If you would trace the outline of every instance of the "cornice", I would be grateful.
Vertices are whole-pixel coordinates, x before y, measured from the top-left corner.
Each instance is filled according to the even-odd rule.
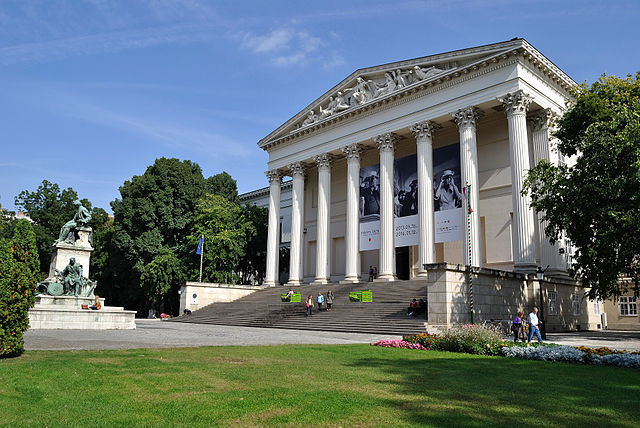
[[[504,67],[518,63],[526,62],[553,82],[568,96],[570,88],[577,85],[575,82],[525,40],[519,38],[518,43],[504,46],[508,48],[493,55],[454,69],[447,70],[428,79],[416,82],[394,92],[371,100],[361,105],[352,106],[347,110],[335,113],[312,124],[292,131],[280,137],[269,140],[267,136],[257,144],[266,151],[281,144],[302,138],[327,127],[331,128],[342,122],[347,123],[445,89]],[[358,70],[329,91],[325,95],[338,90],[350,81],[354,82],[365,73],[373,73],[389,70],[390,66],[403,68],[423,63],[427,60],[432,63],[456,58],[456,51],[447,53]],[[283,130],[304,119],[310,110],[316,109],[330,98],[323,96],[278,128]],[[495,49],[501,45],[496,44],[463,51],[465,58]]]
[[[268,196],[270,192],[270,187],[265,187],[259,189],[242,194],[238,195],[238,199],[243,202],[249,201],[249,200],[257,198],[264,196]],[[281,191],[291,190],[292,186],[292,179],[282,183],[281,186]]]

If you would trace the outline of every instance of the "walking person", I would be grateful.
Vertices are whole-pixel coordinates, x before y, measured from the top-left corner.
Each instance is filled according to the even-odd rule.
[[[374,276],[374,271],[373,266],[370,265],[369,272],[369,277],[368,282],[373,282]]]
[[[306,316],[311,316],[312,314],[313,303],[313,299],[312,295],[309,295],[306,301]]]
[[[528,342],[530,343],[532,339],[534,334],[537,336],[538,342],[542,342],[542,338],[540,333],[539,326],[541,323],[537,317],[538,309],[537,307],[534,307],[532,312],[530,313],[528,317],[530,328],[528,338]]]
[[[322,309],[322,306],[324,302],[325,299],[321,292],[319,292],[317,298],[318,309],[317,307],[317,309],[319,313]]]
[[[516,316],[512,322],[511,329],[514,335],[514,342],[517,342],[519,337],[522,336],[521,339],[524,343],[523,328],[523,319],[524,313],[521,311],[519,311]]]
[[[373,269],[373,278],[376,279],[378,278],[378,268],[374,266]]]
[[[334,295],[332,291],[333,290],[328,290],[327,293],[326,299],[327,311],[331,311]]]

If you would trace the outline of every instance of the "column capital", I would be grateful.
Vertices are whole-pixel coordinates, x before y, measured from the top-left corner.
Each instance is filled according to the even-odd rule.
[[[313,159],[319,169],[322,168],[329,168],[331,164],[332,160],[332,156],[327,153],[325,153],[314,156]]]
[[[345,147],[341,149],[348,161],[356,159],[356,160],[360,160],[360,157],[363,151],[363,149],[360,145],[356,143],[357,144],[352,144]]]
[[[305,173],[305,171],[303,166],[300,162],[296,162],[291,164],[287,167],[289,171],[292,178],[297,176],[304,177]]]
[[[480,109],[474,106],[466,107],[450,114],[455,122],[459,128],[471,127],[475,128],[477,120],[483,115]]]
[[[527,94],[525,94],[521,89],[512,93],[507,93],[505,96],[498,98],[498,101],[502,103],[506,111],[507,116],[520,115],[525,115],[531,102],[533,98]]]
[[[542,109],[534,112],[527,118],[532,127],[532,131],[539,131],[549,127],[552,120],[556,116],[554,112],[550,109]]]
[[[424,121],[418,122],[409,128],[413,134],[415,139],[418,141],[424,140],[426,138],[433,138],[435,131],[441,127],[441,126],[432,121],[426,120]]]
[[[398,135],[394,133],[387,133],[376,136],[373,140],[377,144],[378,148],[381,152],[385,151],[389,151],[393,152],[395,148],[395,145],[399,139]]]
[[[276,182],[280,182],[282,177],[282,175],[279,170],[276,169],[274,170],[265,171],[265,174],[268,179],[269,183]]]

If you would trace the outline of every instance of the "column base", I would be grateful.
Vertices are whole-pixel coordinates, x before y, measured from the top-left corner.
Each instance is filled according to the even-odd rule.
[[[330,283],[330,281],[325,278],[321,278],[323,279],[316,279],[309,284],[311,285],[325,285]]]
[[[339,281],[339,284],[353,284],[362,282],[360,278],[356,277],[345,277],[343,280]]]
[[[286,284],[286,286],[302,286],[303,284],[304,283],[300,280],[299,279],[293,280],[290,279]]]
[[[428,271],[424,270],[425,271],[420,271],[416,274],[414,278],[420,278],[427,277],[428,275]]]
[[[388,282],[392,282],[397,280],[397,278],[395,275],[391,274],[381,274],[372,282],[383,282],[381,283]]]
[[[266,287],[274,287],[278,285],[280,285],[273,281],[264,281],[262,285]]]
[[[566,269],[558,268],[550,268],[545,272],[545,276],[560,278],[572,279],[571,278],[571,277],[567,271]]]
[[[535,264],[527,263],[518,263],[514,264],[514,272],[528,274],[535,274],[537,270],[538,266],[534,263]]]

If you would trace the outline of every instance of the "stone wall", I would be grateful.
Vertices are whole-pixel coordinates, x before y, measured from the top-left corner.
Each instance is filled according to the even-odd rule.
[[[188,282],[180,288],[180,315],[187,308],[194,311],[214,303],[227,302],[234,301],[250,294],[263,287],[211,283]]]
[[[479,323],[489,320],[512,320],[519,310],[527,314],[535,307],[540,307],[540,286],[542,282],[544,306],[542,312],[546,320],[547,331],[561,331],[597,329],[600,323],[600,317],[594,314],[593,303],[584,297],[585,289],[573,281],[564,279],[546,279],[540,282],[534,276],[499,270],[482,268],[473,268],[473,279],[474,322]],[[469,288],[465,266],[440,263],[426,266],[428,270],[427,281],[428,315],[430,325],[449,327],[459,324],[469,323],[471,319],[469,307]],[[556,293],[556,315],[549,315],[549,291]],[[576,293],[580,299],[580,314],[574,314],[573,297]]]

